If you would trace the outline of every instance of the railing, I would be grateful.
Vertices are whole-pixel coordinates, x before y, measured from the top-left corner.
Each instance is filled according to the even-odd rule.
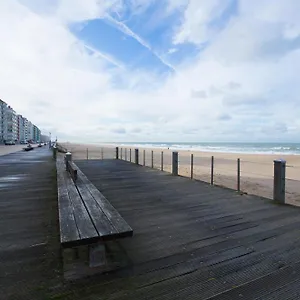
[[[285,171],[283,175],[281,171],[283,166],[289,168],[284,162],[279,162],[277,169],[272,161],[269,163],[258,162],[243,160],[239,158],[235,159],[231,159],[212,156],[211,157],[203,156],[201,152],[181,155],[177,152],[173,152],[169,150],[158,150],[140,149],[128,148],[133,152],[138,151],[138,164],[174,174],[174,154],[178,155],[177,159],[177,168],[175,162],[175,174],[185,177],[206,182],[210,184],[224,187],[232,189],[242,194],[251,194],[267,198],[273,199],[280,203],[289,202],[295,204],[295,201],[300,200],[300,190],[297,191],[297,183],[300,184],[300,181],[291,178],[285,177]],[[133,157],[132,162],[137,163]],[[274,177],[279,179],[275,182]]]
[[[300,172],[300,167],[294,167],[287,164],[284,168],[286,175],[281,173],[281,169],[284,164],[280,162],[276,172],[273,160],[268,163],[260,161],[251,161],[243,159],[222,158],[220,155],[210,156],[200,152],[190,153],[183,151],[182,153],[178,152],[178,175],[206,182],[210,184],[224,187],[232,189],[242,194],[251,194],[267,198],[274,199],[281,203],[288,202],[296,205],[300,198],[300,182],[298,179]],[[148,167],[171,173],[174,171],[173,152],[168,149],[137,149],[129,147],[114,147],[108,146],[104,147],[92,146],[85,149],[81,146],[71,145],[71,148],[64,145],[72,154],[74,160],[79,159],[118,159],[138,164],[142,166]],[[277,182],[275,185],[275,178]]]

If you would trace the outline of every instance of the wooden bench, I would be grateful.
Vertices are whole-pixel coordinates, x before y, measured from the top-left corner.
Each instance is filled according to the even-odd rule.
[[[66,170],[66,166],[62,158],[58,157],[56,162],[57,170],[58,200],[60,232],[60,240],[62,248],[72,248],[84,245],[92,246],[89,251],[94,249],[96,244],[102,243],[126,237],[131,237],[133,234],[133,230],[104,196],[88,179],[73,162],[68,162],[68,169],[73,175],[72,177]],[[76,179],[74,182],[72,178],[76,174]]]
[[[78,177],[77,172],[77,166],[71,161],[65,161],[66,165],[66,169],[69,173],[74,182],[75,184],[76,182]]]

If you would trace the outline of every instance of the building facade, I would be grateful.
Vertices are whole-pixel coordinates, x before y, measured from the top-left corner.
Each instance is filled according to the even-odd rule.
[[[25,124],[26,117],[25,119],[22,115],[18,115],[17,117],[18,123],[17,121],[18,125],[17,127],[18,129],[18,138],[17,138],[19,142],[26,142],[26,136],[25,132],[26,128],[26,122]]]
[[[6,115],[7,129],[5,133],[5,141],[11,141],[15,142],[18,141],[18,125],[16,112],[14,111],[12,107],[8,106],[6,110]]]
[[[5,102],[0,99],[0,144],[5,142],[5,140],[7,129],[6,115],[7,105]]]
[[[37,126],[33,125],[33,141],[38,143],[39,142],[41,141],[41,132]]]
[[[17,115],[13,108],[7,104],[7,103],[0,99],[0,144],[7,142],[13,142],[17,143],[24,142],[41,142],[41,133],[40,129],[26,118],[21,115]]]

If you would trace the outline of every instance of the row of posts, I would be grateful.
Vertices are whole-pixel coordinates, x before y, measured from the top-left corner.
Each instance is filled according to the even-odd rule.
[[[280,203],[285,203],[285,180],[286,160],[274,160],[274,173],[273,196],[273,200]],[[178,152],[172,152],[172,175],[178,176]],[[241,192],[241,163],[239,157],[237,160],[237,191]],[[214,183],[214,156],[212,156],[211,161],[210,184],[213,185]],[[194,176],[194,156],[195,155],[191,154],[191,162],[190,160],[191,165],[190,176],[192,180]],[[139,165],[139,149],[134,149],[134,163]],[[152,149],[151,154],[151,168],[155,167],[154,166],[154,155]],[[163,164],[164,166],[163,159],[163,152],[161,152],[161,171],[163,171]],[[145,160],[146,154],[144,149],[143,151],[143,166],[146,166]],[[129,149],[129,161],[132,162],[132,151],[133,150]],[[116,159],[119,159],[119,147],[116,147]],[[127,150],[125,147],[125,160],[127,160]],[[121,159],[123,159],[123,150],[121,147],[121,155]]]
[[[286,160],[274,160],[274,172],[273,195],[273,200],[280,203],[285,203],[285,182],[286,164]],[[172,152],[172,174],[178,177],[178,152]],[[241,183],[241,169],[240,160],[238,157],[237,162],[237,191],[241,191],[240,181]],[[211,173],[210,184],[213,185],[214,183],[214,155],[211,158]],[[192,180],[194,176],[194,156],[195,155],[191,154],[191,167],[190,176]],[[139,164],[139,149],[135,149],[135,153],[134,160],[135,164]],[[151,167],[154,168],[154,155],[152,149],[151,154]],[[57,153],[57,149],[55,145],[53,148],[53,158],[56,159]],[[161,152],[161,171],[163,171],[163,156],[163,152]],[[116,147],[116,159],[119,159],[119,147]],[[129,148],[129,157],[130,163],[132,160],[132,152]],[[143,150],[143,164],[145,167],[145,150]],[[125,160],[127,160],[127,149],[125,149]],[[121,147],[121,160],[123,157],[123,150]],[[101,151],[102,160],[103,158],[103,148]],[[87,160],[88,158],[88,148],[87,150]]]

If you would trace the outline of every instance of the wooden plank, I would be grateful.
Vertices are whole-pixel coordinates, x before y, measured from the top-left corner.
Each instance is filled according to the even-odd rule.
[[[57,175],[58,197],[59,218],[60,230],[60,240],[63,245],[68,243],[68,242],[80,239],[78,229],[76,225],[76,222],[74,217],[72,204],[69,198],[68,189],[67,191],[66,185],[63,174],[64,170],[64,165],[61,161],[57,161],[56,165],[57,167]]]
[[[67,167],[70,174],[74,182],[76,182],[78,176],[77,175],[77,168],[73,162],[71,161],[69,161],[67,162],[68,166],[69,167]]]
[[[68,191],[69,196],[73,206],[74,216],[81,240],[92,239],[98,238],[99,236],[94,226],[83,202],[78,192],[74,183],[66,171],[65,174],[65,179]]]
[[[119,233],[110,222],[105,214],[99,206],[81,179],[79,179],[76,183],[77,188],[85,205],[88,212],[97,231],[99,235],[103,240],[106,239],[112,239],[116,237]]]
[[[132,236],[133,235],[133,231],[132,229],[117,211],[102,194],[87,178],[83,173],[77,166],[78,174],[78,176],[86,186],[86,187],[104,213],[107,217],[107,218],[118,232],[120,237]]]

